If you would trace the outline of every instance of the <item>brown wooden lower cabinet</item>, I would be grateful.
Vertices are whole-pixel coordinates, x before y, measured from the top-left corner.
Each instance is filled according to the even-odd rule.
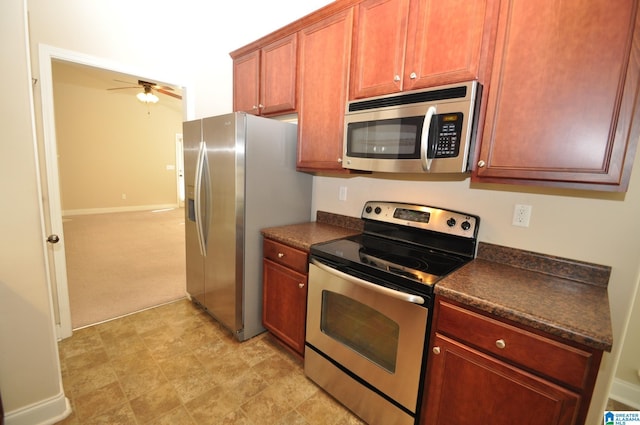
[[[525,423],[531,425],[573,425],[580,399],[579,395],[453,340],[437,334],[434,343],[440,354],[430,356],[432,371],[429,382],[429,399],[422,420],[422,424],[472,425],[484,423],[495,425],[509,425]]]
[[[275,337],[300,356],[304,356],[307,289],[307,253],[269,239],[264,239],[263,278],[263,324]]]
[[[525,424],[530,425],[575,425],[584,423],[588,409],[602,353],[587,347],[565,344],[551,337],[513,325],[437,297],[426,379],[426,385],[419,423],[426,425],[476,425],[482,423],[497,425]]]

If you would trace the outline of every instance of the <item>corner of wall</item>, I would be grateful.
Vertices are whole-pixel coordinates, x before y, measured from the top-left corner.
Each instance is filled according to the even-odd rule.
[[[631,407],[640,410],[640,385],[638,385],[616,378],[613,383],[609,397],[612,399]]]
[[[52,425],[66,418],[71,412],[71,404],[62,391],[54,397],[22,408],[12,412],[7,412],[5,416],[5,421],[6,425]]]

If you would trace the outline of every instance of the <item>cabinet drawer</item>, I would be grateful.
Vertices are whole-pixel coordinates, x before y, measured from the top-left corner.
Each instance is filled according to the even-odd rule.
[[[306,252],[297,249],[281,243],[268,239],[264,239],[263,250],[263,257],[302,273],[307,273],[308,269],[308,257]]]
[[[488,352],[526,368],[535,373],[540,374],[567,384],[578,389],[583,388],[586,382],[593,356],[591,352],[581,350],[545,337],[448,303],[440,300],[437,322],[437,332],[451,336],[483,351]]]

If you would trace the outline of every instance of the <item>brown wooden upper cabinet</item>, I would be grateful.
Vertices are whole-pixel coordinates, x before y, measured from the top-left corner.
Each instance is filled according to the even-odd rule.
[[[638,0],[619,0],[613,8],[610,0],[564,0],[541,0],[533,2],[506,0],[501,3],[494,61],[484,130],[472,177],[473,181],[556,186],[560,187],[612,191],[626,191],[640,131],[640,42],[640,25],[638,21]]]
[[[491,31],[494,26],[496,0],[365,0],[357,6],[349,99],[368,97],[476,79],[482,80],[491,41]]]
[[[344,114],[347,96],[353,19],[353,9],[349,8],[302,29],[299,34],[299,62],[298,151],[297,168],[306,171],[345,171],[342,167],[342,158],[344,122]]]
[[[234,80],[233,91],[234,111],[242,111],[256,115],[273,115],[296,111],[296,103],[297,35],[293,34],[275,41],[260,49],[233,58],[233,68]]]

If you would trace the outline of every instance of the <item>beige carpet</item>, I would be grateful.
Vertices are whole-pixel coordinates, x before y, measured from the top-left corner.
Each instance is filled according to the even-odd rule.
[[[184,225],[184,209],[101,214],[65,217],[63,221],[72,328],[76,329],[186,297]]]

